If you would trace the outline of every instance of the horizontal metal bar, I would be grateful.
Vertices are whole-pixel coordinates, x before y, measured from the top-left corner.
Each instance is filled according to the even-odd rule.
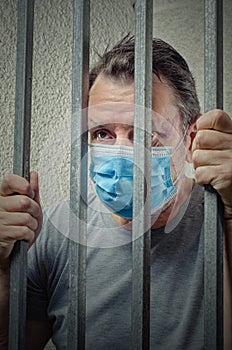
[[[17,44],[16,73],[15,113],[14,146],[14,159],[13,172],[29,180],[30,164],[30,140],[31,118],[32,77],[33,41],[34,0],[18,0]],[[26,349],[26,296],[27,274],[27,242],[23,241],[19,241],[15,243],[11,258],[10,296],[9,319],[9,341],[8,346],[9,350]]]
[[[70,209],[69,228],[70,232],[69,251],[69,296],[68,331],[67,348],[71,350],[73,349],[84,350],[85,346],[86,308],[86,256],[87,250],[86,246],[87,228],[86,224],[87,210],[86,202],[83,200],[87,198],[87,168],[88,164],[87,159],[88,144],[87,125],[87,104],[89,84],[88,74],[89,72],[89,50],[90,4],[89,0],[73,0],[73,51],[72,74],[72,112],[71,135],[71,156],[70,179]]]
[[[150,206],[151,200],[150,196],[151,180],[151,141],[152,125],[151,120],[152,98],[152,42],[153,0],[137,0],[135,6],[136,19],[135,36],[135,75],[134,82],[135,88],[134,95],[135,99],[134,112],[134,174],[133,197],[132,248],[132,349],[149,349],[150,345]]]
[[[223,237],[222,214],[222,204],[219,197],[214,189],[210,185],[205,185],[205,204],[204,237],[204,290],[205,340],[205,349],[223,349]],[[223,2],[220,0],[205,0],[205,111],[217,108],[223,108],[223,15]]]

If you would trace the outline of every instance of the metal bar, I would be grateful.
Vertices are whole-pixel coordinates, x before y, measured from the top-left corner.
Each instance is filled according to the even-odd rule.
[[[216,349],[223,349],[223,245],[222,204],[219,197],[214,189],[210,185],[205,185],[205,209],[204,232],[204,286],[205,342],[205,349],[211,350]],[[223,1],[219,0],[205,0],[205,111],[217,108],[223,108]]]
[[[34,0],[18,0],[17,44],[16,73],[15,117],[14,146],[14,159],[13,172],[18,175],[22,176],[29,180],[30,164],[30,131],[31,109],[32,85],[32,69],[33,47],[33,31],[34,9]],[[12,253],[11,262],[9,322],[9,341],[8,346],[9,350],[26,349],[26,296],[27,274],[27,242],[23,241],[16,242]]]
[[[133,200],[132,245],[132,331],[132,349],[148,350],[150,347],[150,216],[151,160],[151,141],[152,125],[151,120],[152,98],[152,36],[153,4],[153,0],[137,0],[135,6],[136,19],[135,38],[135,88],[134,95],[135,99],[134,112],[134,177]]]
[[[69,228],[70,232],[69,251],[69,311],[67,349],[71,349],[85,350],[86,303],[86,257],[87,249],[86,245],[87,229],[86,221],[87,213],[87,208],[85,200],[87,197],[87,168],[88,164],[87,159],[88,144],[87,125],[87,106],[89,83],[89,31],[90,21],[89,17],[90,9],[90,4],[89,0],[73,0],[73,53],[72,76],[72,112],[71,135],[71,156],[70,179],[70,209]]]

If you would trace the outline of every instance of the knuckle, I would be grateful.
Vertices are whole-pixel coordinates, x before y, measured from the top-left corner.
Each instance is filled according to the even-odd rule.
[[[218,116],[224,113],[223,110],[216,108],[214,111],[215,115]]]
[[[18,234],[17,240],[18,239],[25,239],[29,240],[28,239],[32,234],[32,232],[30,228],[26,226],[22,226],[19,233]]]
[[[207,166],[206,168],[204,167],[201,167],[197,168],[195,172],[195,176],[196,182],[200,185],[204,185],[206,184],[211,183],[212,179],[212,178],[209,174],[207,170]]]
[[[223,110],[217,109],[216,108],[214,112],[215,114],[215,118],[220,124],[220,121],[224,119],[226,114]]]
[[[200,168],[196,168],[195,173],[195,178],[198,183],[199,183],[199,182],[201,178],[201,169]]]
[[[7,188],[9,188],[9,185],[12,179],[12,174],[7,174],[3,177],[0,187],[0,194],[3,195],[4,195],[4,192],[5,194]]]
[[[29,227],[34,231],[37,229],[38,225],[38,221],[34,218],[30,218]]]
[[[25,181],[24,185],[24,189],[25,193],[29,193],[31,189],[31,186],[29,182]]]
[[[26,213],[24,215],[23,213],[23,218],[22,223],[26,226],[30,225],[31,219],[31,218],[30,214]]]
[[[31,202],[30,204],[30,199],[26,196],[20,196],[20,209],[23,210],[28,210],[30,206]]]
[[[37,220],[34,220],[33,225],[33,231],[36,231],[39,225]]]
[[[10,183],[13,179],[14,175],[12,174],[6,174],[3,179],[3,182],[6,183]]]
[[[197,146],[200,147],[201,147],[205,139],[205,133],[206,135],[205,130],[199,130],[196,135],[195,140]]]
[[[34,206],[33,208],[34,212],[33,216],[36,218],[39,218],[41,215],[41,209],[39,205],[35,202],[33,202]]]
[[[192,159],[194,164],[198,164],[197,163],[199,159],[200,150],[199,152],[199,150],[194,150],[193,154],[192,155]]]

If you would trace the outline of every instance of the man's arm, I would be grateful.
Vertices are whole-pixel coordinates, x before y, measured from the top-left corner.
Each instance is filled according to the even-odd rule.
[[[224,350],[231,350],[232,342],[232,220],[225,220],[225,243],[224,248],[225,246],[224,255]]]
[[[0,348],[4,350],[8,348],[8,334],[9,312],[10,271],[10,256],[16,240],[24,240],[28,241],[30,247],[33,244],[40,231],[42,224],[42,211],[39,202],[38,177],[36,173],[31,173],[30,184],[23,178],[16,175],[9,175],[5,177],[0,185],[0,316]],[[42,339],[43,343],[48,338],[47,329],[45,333],[42,332],[37,334],[38,337],[33,339],[33,341],[40,343],[39,339]],[[33,332],[28,334],[29,339],[30,339]]]
[[[202,185],[207,184],[211,184],[221,197],[224,205],[224,237],[225,241],[224,250],[224,350],[232,350],[232,120],[226,113],[220,110],[213,110],[204,114],[197,120],[196,125],[197,130],[196,135],[193,141],[192,148],[193,153],[192,156],[195,169],[195,177],[198,184]]]
[[[5,350],[7,350],[8,346],[7,347],[8,339],[8,326],[9,320],[8,316],[9,296],[10,274],[9,269],[9,263],[7,262],[3,265],[5,266],[0,266],[0,316],[1,314],[0,321],[0,349]]]
[[[0,267],[0,315],[1,313],[0,322],[0,350],[8,350],[8,337],[9,311],[8,313],[9,307],[9,293],[10,277],[9,268],[5,267]],[[40,350],[44,349],[45,346],[51,337],[52,331],[50,323],[45,321],[27,321],[27,349]]]

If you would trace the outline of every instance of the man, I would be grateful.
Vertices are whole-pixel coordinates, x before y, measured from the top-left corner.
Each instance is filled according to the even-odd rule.
[[[151,247],[151,349],[203,349],[203,257],[203,191],[201,185],[210,183],[218,192],[224,204],[225,244],[225,349],[231,349],[231,266],[232,248],[231,244],[232,224],[232,122],[225,112],[216,110],[201,115],[193,78],[184,59],[170,46],[161,40],[153,39],[153,104],[152,151],[151,217],[152,238]],[[91,141],[91,156],[90,175],[97,194],[90,194],[88,200],[87,310],[86,349],[130,349],[131,257],[132,193],[133,150],[134,54],[134,39],[127,37],[103,56],[99,64],[90,74],[89,111],[89,129]],[[30,182],[15,175],[8,175],[3,179],[0,190],[0,273],[1,291],[0,300],[1,314],[7,315],[7,300],[9,288],[9,259],[15,240],[26,239],[32,246],[29,251],[28,294],[28,349],[42,349],[51,336],[57,349],[66,349],[68,306],[68,241],[75,238],[75,232],[68,233],[69,206],[66,202],[45,211],[42,231],[42,214],[39,198],[38,176],[32,172]],[[1,349],[6,348],[7,320],[1,316]],[[194,176],[190,176],[184,169],[192,163],[195,169]]]

